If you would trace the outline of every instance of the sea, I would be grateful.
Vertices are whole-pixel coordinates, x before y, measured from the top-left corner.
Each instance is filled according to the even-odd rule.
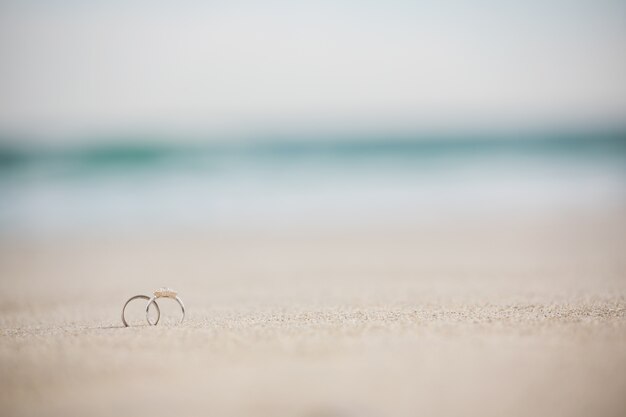
[[[239,140],[127,137],[103,137],[46,146],[12,140],[0,140],[0,237],[51,236],[91,233],[147,232],[179,230],[292,230],[377,226],[400,227],[404,224],[441,221],[460,216],[512,216],[592,210],[620,210],[626,207],[626,129],[607,131],[432,135],[297,135]]]

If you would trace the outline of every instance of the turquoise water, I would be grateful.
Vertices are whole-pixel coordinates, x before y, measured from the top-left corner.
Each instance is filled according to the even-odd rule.
[[[341,226],[430,221],[461,214],[482,215],[506,215],[520,213],[622,207],[626,199],[626,132],[578,133],[537,135],[392,136],[264,138],[255,141],[191,143],[176,145],[171,141],[151,141],[144,138],[91,141],[92,145],[40,148],[0,145],[0,234],[74,233],[133,229],[192,228],[337,227]]]
[[[213,168],[231,164],[272,165],[294,164],[311,160],[332,163],[354,163],[392,159],[396,161],[412,163],[461,158],[516,156],[523,157],[590,158],[610,155],[624,157],[626,153],[626,131],[604,133],[570,133],[534,135],[493,135],[403,136],[317,137],[288,137],[281,139],[268,138],[250,142],[243,141],[234,143],[222,142],[172,144],[173,140],[160,142],[142,138],[95,139],[93,144],[49,147],[30,147],[0,143],[0,175],[4,176],[46,168],[55,168],[46,175],[61,174],[65,175],[93,173],[99,175],[121,170],[157,170],[171,164],[180,163],[182,168],[189,167]]]

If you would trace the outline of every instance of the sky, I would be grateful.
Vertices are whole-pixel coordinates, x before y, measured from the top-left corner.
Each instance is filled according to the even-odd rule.
[[[309,2],[255,1],[202,2],[116,1],[0,1],[0,137],[39,142],[79,141],[100,134],[141,133],[175,137],[190,136],[217,137],[279,132],[406,132],[437,129],[623,126],[626,115],[626,1],[593,0],[547,1],[327,1]]]

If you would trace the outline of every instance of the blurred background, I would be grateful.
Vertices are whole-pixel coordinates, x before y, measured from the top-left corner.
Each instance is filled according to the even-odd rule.
[[[625,196],[626,110],[626,6],[621,0],[510,2],[318,2],[314,5],[303,2],[110,2],[2,1],[0,10],[0,230],[3,235],[41,235],[153,229],[328,227],[435,220],[451,214],[482,213],[509,216],[529,211],[582,209],[623,205]]]

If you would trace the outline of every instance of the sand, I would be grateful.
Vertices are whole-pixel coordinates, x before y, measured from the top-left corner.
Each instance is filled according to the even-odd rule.
[[[203,415],[220,416],[530,416],[613,416],[626,415],[626,219],[621,210],[488,219],[458,218],[431,224],[356,227],[350,230],[323,229],[239,231],[209,230],[36,238],[4,237],[0,243],[0,406],[5,416]],[[150,328],[142,320],[142,304],[128,308],[133,327],[121,327],[120,310],[126,298],[165,285],[177,289],[189,310],[184,324],[176,327],[177,305],[164,299],[162,323]]]

